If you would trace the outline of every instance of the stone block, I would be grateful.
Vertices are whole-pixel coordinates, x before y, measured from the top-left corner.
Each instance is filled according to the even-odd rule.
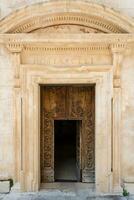
[[[10,181],[6,180],[4,181],[0,181],[0,193],[6,193],[10,192]]]

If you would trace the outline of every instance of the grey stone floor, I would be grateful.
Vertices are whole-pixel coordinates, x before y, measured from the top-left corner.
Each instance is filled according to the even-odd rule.
[[[66,193],[58,194],[58,192],[54,191],[56,192],[52,193],[51,192],[46,194],[45,192],[29,193],[12,193],[1,195],[0,196],[0,200],[134,200],[134,196],[129,196],[131,197],[127,198],[120,196],[114,196],[110,195],[100,196],[91,195],[87,196],[84,194],[79,195],[75,194]]]
[[[2,200],[5,196],[5,194],[0,194],[0,200]]]
[[[0,196],[0,200],[127,200],[127,198],[124,198],[120,196],[106,195],[99,195],[95,194],[94,189],[94,185],[89,184],[73,183],[52,183],[48,184],[43,184],[42,186],[43,190],[42,188],[39,192],[33,193],[21,193],[13,191],[8,194],[1,194]],[[134,200],[134,196],[130,196],[129,199],[130,200]]]
[[[4,195],[0,195],[0,200],[122,200],[122,198],[121,197],[113,196],[87,196],[83,194],[84,195],[78,195],[62,194],[56,194],[58,193],[52,194],[45,194],[44,192],[40,192],[38,193],[12,193]]]

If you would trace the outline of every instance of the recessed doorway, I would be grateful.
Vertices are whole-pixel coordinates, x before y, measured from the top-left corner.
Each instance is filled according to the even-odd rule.
[[[55,145],[54,162],[55,173],[54,175],[55,181],[66,181],[64,182],[71,181],[79,181],[81,180],[80,173],[80,168],[78,167],[80,162],[80,156],[78,156],[79,151],[80,147],[80,127],[81,121],[77,120],[55,120],[54,123],[54,147]]]
[[[91,85],[90,86],[86,85],[85,86],[77,85],[50,85],[46,86],[41,86],[41,128],[40,153],[41,178],[41,183],[49,183],[57,181],[77,181],[82,182],[91,183],[95,182],[95,134],[94,130],[95,124],[95,87]]]

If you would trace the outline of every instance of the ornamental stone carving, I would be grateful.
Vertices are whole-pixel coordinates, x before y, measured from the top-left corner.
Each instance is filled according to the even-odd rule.
[[[0,21],[0,33],[30,33],[38,29],[43,29],[52,26],[63,25],[79,25],[84,27],[88,27],[104,33],[130,33],[134,32],[134,27],[132,22],[129,18],[125,17],[111,9],[106,9],[102,6],[85,1],[87,0],[82,1],[80,0],[78,1],[70,0],[68,5],[65,0],[59,1],[49,1],[41,4],[33,5],[29,7],[24,8],[19,11],[15,12],[5,19]],[[31,17],[31,12],[33,13]]]

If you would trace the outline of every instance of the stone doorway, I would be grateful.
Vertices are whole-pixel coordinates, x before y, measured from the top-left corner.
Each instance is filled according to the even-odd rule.
[[[55,120],[54,123],[54,169],[55,169],[54,173],[54,177],[55,181],[65,182],[69,181],[72,182],[81,181],[80,165],[80,129],[81,121],[79,120]]]
[[[111,129],[111,100],[112,96],[111,89],[112,82],[111,72],[107,71],[101,72],[97,72],[87,71],[87,68],[75,67],[68,68],[61,76],[61,72],[58,67],[55,67],[55,72],[52,73],[51,68],[33,68],[29,67],[24,69],[23,76],[26,80],[24,79],[25,86],[23,89],[25,96],[23,104],[23,132],[22,145],[23,170],[21,174],[21,187],[22,191],[37,191],[42,187],[42,183],[47,183],[51,181],[53,185],[58,183],[54,183],[53,148],[54,148],[53,141],[53,120],[56,120],[57,114],[63,113],[64,109],[65,101],[63,97],[63,93],[59,92],[57,95],[57,99],[61,98],[60,105],[58,102],[55,104],[53,100],[57,90],[59,86],[66,86],[72,91],[72,95],[68,93],[71,97],[70,100],[71,108],[69,112],[66,108],[66,113],[70,113],[70,117],[76,117],[75,113],[82,117],[82,112],[87,118],[86,123],[91,124],[92,120],[89,120],[92,112],[94,114],[92,118],[95,123],[91,126],[94,128],[95,143],[94,148],[95,156],[95,167],[93,168],[95,172],[95,190],[98,192],[106,192],[111,191],[112,185],[111,179],[113,174],[109,175],[111,168],[111,147],[110,145],[111,137],[110,133]],[[88,168],[85,166],[89,166],[86,157],[85,151],[82,151],[84,160],[82,160],[82,175],[86,175],[84,173],[88,172]],[[86,142],[83,146],[87,152],[90,152],[87,147],[91,147],[91,145],[87,145],[90,137],[86,140],[87,134],[83,134],[82,140]],[[88,95],[75,95],[78,89],[80,85],[82,93],[82,86],[86,90]],[[51,85],[53,89],[48,95],[47,91]],[[86,100],[85,107],[81,106],[84,100]],[[91,102],[96,105],[90,107]],[[45,177],[51,178],[44,181]],[[94,95],[90,95],[92,90]],[[87,109],[95,108],[91,111]],[[83,97],[83,101],[79,100]],[[92,97],[95,101],[91,101]],[[86,113],[90,113],[87,117]],[[92,130],[88,128],[88,132]],[[89,66],[89,69],[94,68]],[[77,100],[77,103],[72,103]],[[47,106],[51,104],[51,107]],[[78,109],[82,107],[84,109]],[[54,118],[48,118],[52,116]],[[87,173],[88,176],[91,173]],[[82,129],[85,133],[83,127]],[[82,177],[89,178],[84,176]]]
[[[66,86],[64,85],[54,86],[41,86],[41,142],[40,146],[41,164],[41,183],[48,183],[58,181],[80,181],[90,183],[94,183],[95,179],[95,133],[94,129],[95,125],[95,87],[90,85],[84,85],[86,86],[78,85],[70,85]],[[69,164],[70,166],[70,174],[66,175],[67,165]],[[71,165],[68,163],[70,162],[67,157],[69,156],[66,152],[71,153],[69,159],[73,159]],[[64,148],[73,148],[70,152],[65,150]],[[59,132],[63,134],[65,138],[59,136]],[[59,160],[59,156],[61,158],[63,155],[63,158]],[[63,163],[59,163],[62,159]],[[71,130],[71,133],[68,132]],[[66,137],[66,141],[64,140]]]

